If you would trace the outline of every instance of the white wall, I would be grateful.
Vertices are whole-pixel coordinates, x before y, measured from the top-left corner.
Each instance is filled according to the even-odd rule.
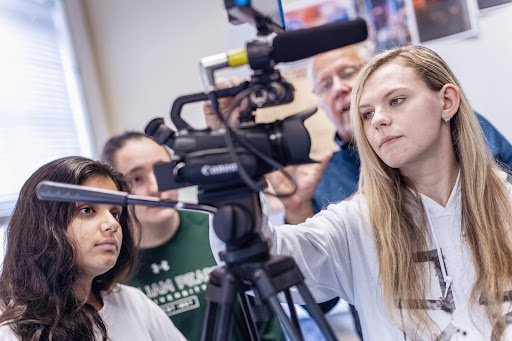
[[[227,18],[222,1],[201,0],[197,1],[153,0],[144,1],[126,0],[81,0],[89,30],[93,53],[95,57],[108,120],[110,133],[118,133],[128,129],[142,130],[152,117],[168,115],[171,103],[177,96],[193,92],[203,91],[198,68],[200,58],[223,51],[225,44],[225,29]],[[198,120],[202,120],[201,112],[197,111]]]
[[[152,117],[164,115],[167,119],[170,105],[177,96],[203,90],[198,68],[200,58],[236,47],[242,47],[241,42],[228,42],[227,37],[234,37],[238,27],[229,27],[222,0],[179,1],[175,0],[81,0],[88,26],[107,115],[110,133],[117,133],[127,129],[142,130]],[[506,6],[478,18],[480,34],[475,38],[458,41],[445,41],[427,44],[445,58],[463,85],[473,107],[489,119],[512,142],[512,121],[509,117],[509,100],[512,96],[512,43],[508,35],[512,30],[512,6]],[[202,121],[201,110],[194,110],[198,122]],[[247,30],[239,29],[244,32],[237,39],[250,35]]]
[[[435,50],[445,59],[460,81],[473,108],[489,119],[508,140],[512,142],[512,112],[511,108],[512,94],[512,36],[512,5],[507,5],[487,13],[478,17],[479,33],[477,37],[454,42],[446,41],[425,44],[426,46]]]

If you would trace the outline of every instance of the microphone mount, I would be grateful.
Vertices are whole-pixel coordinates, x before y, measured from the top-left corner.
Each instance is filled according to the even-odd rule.
[[[157,199],[159,198],[127,194],[127,192],[108,190],[78,185],[61,183],[50,181],[41,181],[37,186],[36,191],[37,197],[41,200],[68,202],[84,202],[100,204],[108,204],[124,206],[133,205],[138,205],[158,207],[165,207],[174,208],[178,210],[196,211],[214,214],[217,212],[217,208],[209,205],[187,203],[176,201],[168,201]]]
[[[293,85],[284,79],[275,67],[276,63],[272,54],[273,48],[266,39],[256,39],[247,43],[245,49],[235,50],[202,58],[200,62],[200,69],[203,82],[207,92],[212,92],[216,90],[215,75],[215,71],[228,67],[236,67],[248,64],[253,71],[248,87],[253,91],[249,94],[250,108],[252,110],[271,106],[275,106],[292,102],[294,98],[294,89]]]

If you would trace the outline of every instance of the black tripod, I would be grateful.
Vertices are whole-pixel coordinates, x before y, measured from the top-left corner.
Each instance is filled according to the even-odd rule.
[[[319,307],[315,302],[309,290],[304,283],[304,278],[293,259],[286,256],[270,256],[269,242],[264,238],[259,230],[261,223],[261,205],[258,193],[252,192],[246,188],[233,188],[229,190],[215,191],[205,191],[199,195],[199,202],[209,204],[214,202],[219,211],[214,215],[213,224],[217,236],[226,243],[226,252],[220,255],[227,265],[216,269],[211,273],[206,292],[207,307],[203,324],[202,341],[212,340],[219,341],[228,340],[231,331],[232,309],[237,297],[241,297],[241,302],[247,324],[253,340],[260,340],[254,321],[270,312],[278,317],[289,339],[294,340],[303,340],[302,335],[291,296],[290,289],[295,286],[307,306],[309,312],[327,340],[337,340]],[[276,296],[282,291],[291,310],[289,319]],[[252,288],[257,304],[255,309],[250,308],[244,293]]]

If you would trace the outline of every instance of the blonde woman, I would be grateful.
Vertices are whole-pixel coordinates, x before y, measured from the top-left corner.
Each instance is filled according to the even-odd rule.
[[[361,316],[364,340],[448,340],[452,339],[477,340],[512,339],[511,295],[512,291],[511,188],[506,175],[495,162],[489,152],[477,119],[455,77],[441,58],[431,50],[416,45],[388,51],[376,57],[362,69],[352,95],[351,117],[361,161],[361,174],[358,192],[349,199],[330,206],[302,224],[294,226],[264,227],[264,233],[272,238],[273,252],[293,256],[306,278],[306,282],[319,303],[338,296],[355,305]]]

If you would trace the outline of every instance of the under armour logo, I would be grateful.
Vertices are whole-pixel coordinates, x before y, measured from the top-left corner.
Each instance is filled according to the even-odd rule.
[[[170,267],[167,260],[163,260],[159,263],[161,264],[152,263],[151,266],[151,267],[153,274],[158,274],[162,271],[169,271],[170,269]]]

